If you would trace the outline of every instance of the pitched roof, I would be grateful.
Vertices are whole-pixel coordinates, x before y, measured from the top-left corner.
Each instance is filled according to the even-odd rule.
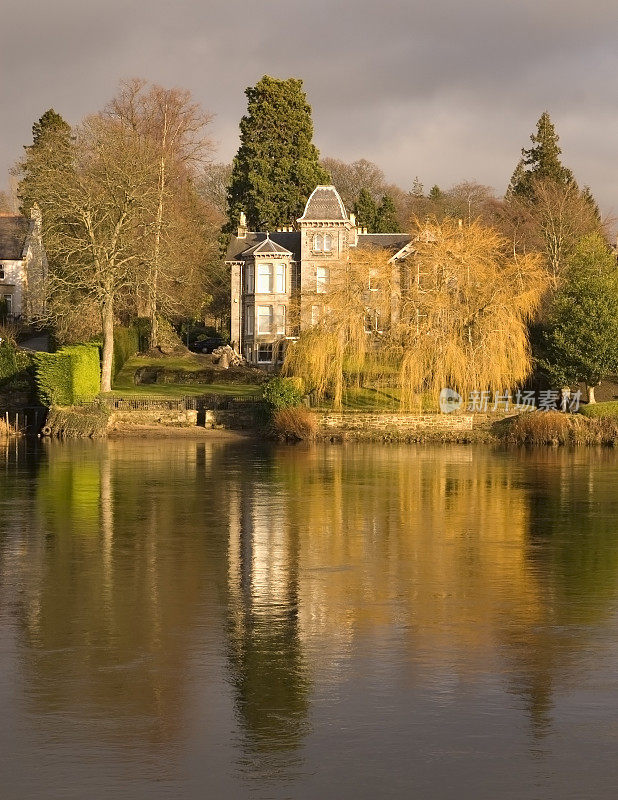
[[[228,246],[226,257],[226,261],[243,260],[255,246],[266,241],[267,235],[265,232],[248,232],[245,238],[232,237]],[[270,242],[283,248],[283,251],[270,251],[275,252],[291,253],[295,261],[300,261],[300,253],[301,245],[300,232],[296,231],[290,232],[274,232],[269,234]]]
[[[292,255],[292,252],[276,242],[269,238],[269,234],[267,234],[267,238],[249,248],[242,253],[243,257],[259,254],[273,254]]]
[[[300,220],[307,221],[336,221],[348,219],[344,205],[340,196],[334,186],[320,186],[316,187],[308,199],[304,212]]]
[[[0,216],[0,260],[21,260],[24,256],[24,252],[28,236],[33,225],[33,221],[29,218],[21,216]]]
[[[377,247],[391,250],[396,253],[406,245],[411,242],[413,237],[409,234],[401,233],[377,234],[379,233],[362,234],[358,233],[358,248],[369,247]]]

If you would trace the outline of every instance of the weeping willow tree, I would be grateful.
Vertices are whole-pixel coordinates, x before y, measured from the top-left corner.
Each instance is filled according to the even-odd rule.
[[[503,392],[523,382],[530,375],[532,363],[527,325],[538,308],[549,282],[540,254],[514,255],[507,239],[494,229],[485,227],[477,221],[464,225],[453,220],[423,225],[416,238],[414,255],[408,262],[408,286],[402,297],[400,333],[402,345],[402,356],[399,375],[403,404],[410,407],[420,392],[428,392],[435,398],[443,387],[453,388],[465,397],[472,391]]]
[[[402,262],[391,262],[391,254],[380,250],[353,250],[349,261],[332,266],[328,291],[305,300],[305,321],[309,303],[314,325],[303,331],[295,344],[288,349],[284,365],[285,374],[301,376],[319,398],[332,397],[334,407],[340,409],[346,389],[370,381],[373,387],[398,387],[403,408],[415,408],[425,393],[437,399],[441,389],[448,386],[466,396],[472,391],[505,391],[523,382],[532,370],[527,325],[537,309],[549,282],[539,254],[516,255],[509,248],[509,241],[496,231],[477,222],[464,225],[449,219],[416,226],[414,253]]]
[[[330,264],[329,279],[325,291],[304,297],[299,313],[305,324],[314,323],[302,331],[298,341],[288,347],[283,367],[284,374],[302,377],[306,386],[315,392],[318,400],[328,396],[332,397],[335,408],[340,408],[345,390],[352,385],[358,386],[369,373],[373,382],[384,383],[387,355],[391,348],[385,344],[391,329],[391,299],[398,291],[397,271],[382,251],[375,249],[352,251],[350,260]]]

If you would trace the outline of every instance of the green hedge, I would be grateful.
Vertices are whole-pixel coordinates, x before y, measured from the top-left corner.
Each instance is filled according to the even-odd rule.
[[[0,389],[15,391],[25,391],[34,394],[34,379],[33,356],[30,352],[19,349],[11,342],[3,341],[0,345]]]
[[[138,352],[140,348],[140,337],[138,329],[134,326],[126,327],[115,327],[114,334],[114,348],[113,373],[114,377],[120,372],[126,362]]]
[[[100,390],[100,360],[98,347],[93,344],[63,347],[55,353],[34,353],[36,383],[39,400],[42,404],[48,407],[57,405],[66,406],[90,401],[96,397]]]
[[[610,417],[618,418],[618,401],[608,401],[582,406],[580,409],[581,414],[589,418]]]

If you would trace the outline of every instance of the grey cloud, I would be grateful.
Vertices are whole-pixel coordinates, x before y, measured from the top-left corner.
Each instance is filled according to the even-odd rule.
[[[618,114],[613,103],[613,78],[618,66],[618,18],[614,1],[591,0],[586,4],[572,0],[436,0],[428,2],[398,0],[366,1],[237,0],[200,2],[70,0],[30,3],[26,20],[23,2],[10,1],[3,12],[2,85],[4,114],[0,154],[0,170],[4,171],[20,154],[34,120],[51,105],[73,122],[107,102],[121,77],[139,75],[164,84],[187,86],[204,106],[217,114],[213,129],[222,160],[230,158],[237,145],[237,123],[245,108],[244,88],[265,73],[303,77],[314,111],[316,141],[324,153],[347,159],[365,157],[379,162],[391,179],[407,187],[417,173],[428,183],[448,184],[471,176],[502,191],[542,109],[549,108],[561,135],[564,158],[582,182],[588,182],[607,211],[614,207],[618,184],[610,168],[618,129]]]

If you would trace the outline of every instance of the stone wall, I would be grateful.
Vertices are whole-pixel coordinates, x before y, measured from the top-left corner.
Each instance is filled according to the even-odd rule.
[[[474,419],[473,415],[451,414],[371,413],[323,413],[319,415],[319,429],[323,434],[348,432],[379,433],[394,431],[402,433],[413,432],[472,431]]]

